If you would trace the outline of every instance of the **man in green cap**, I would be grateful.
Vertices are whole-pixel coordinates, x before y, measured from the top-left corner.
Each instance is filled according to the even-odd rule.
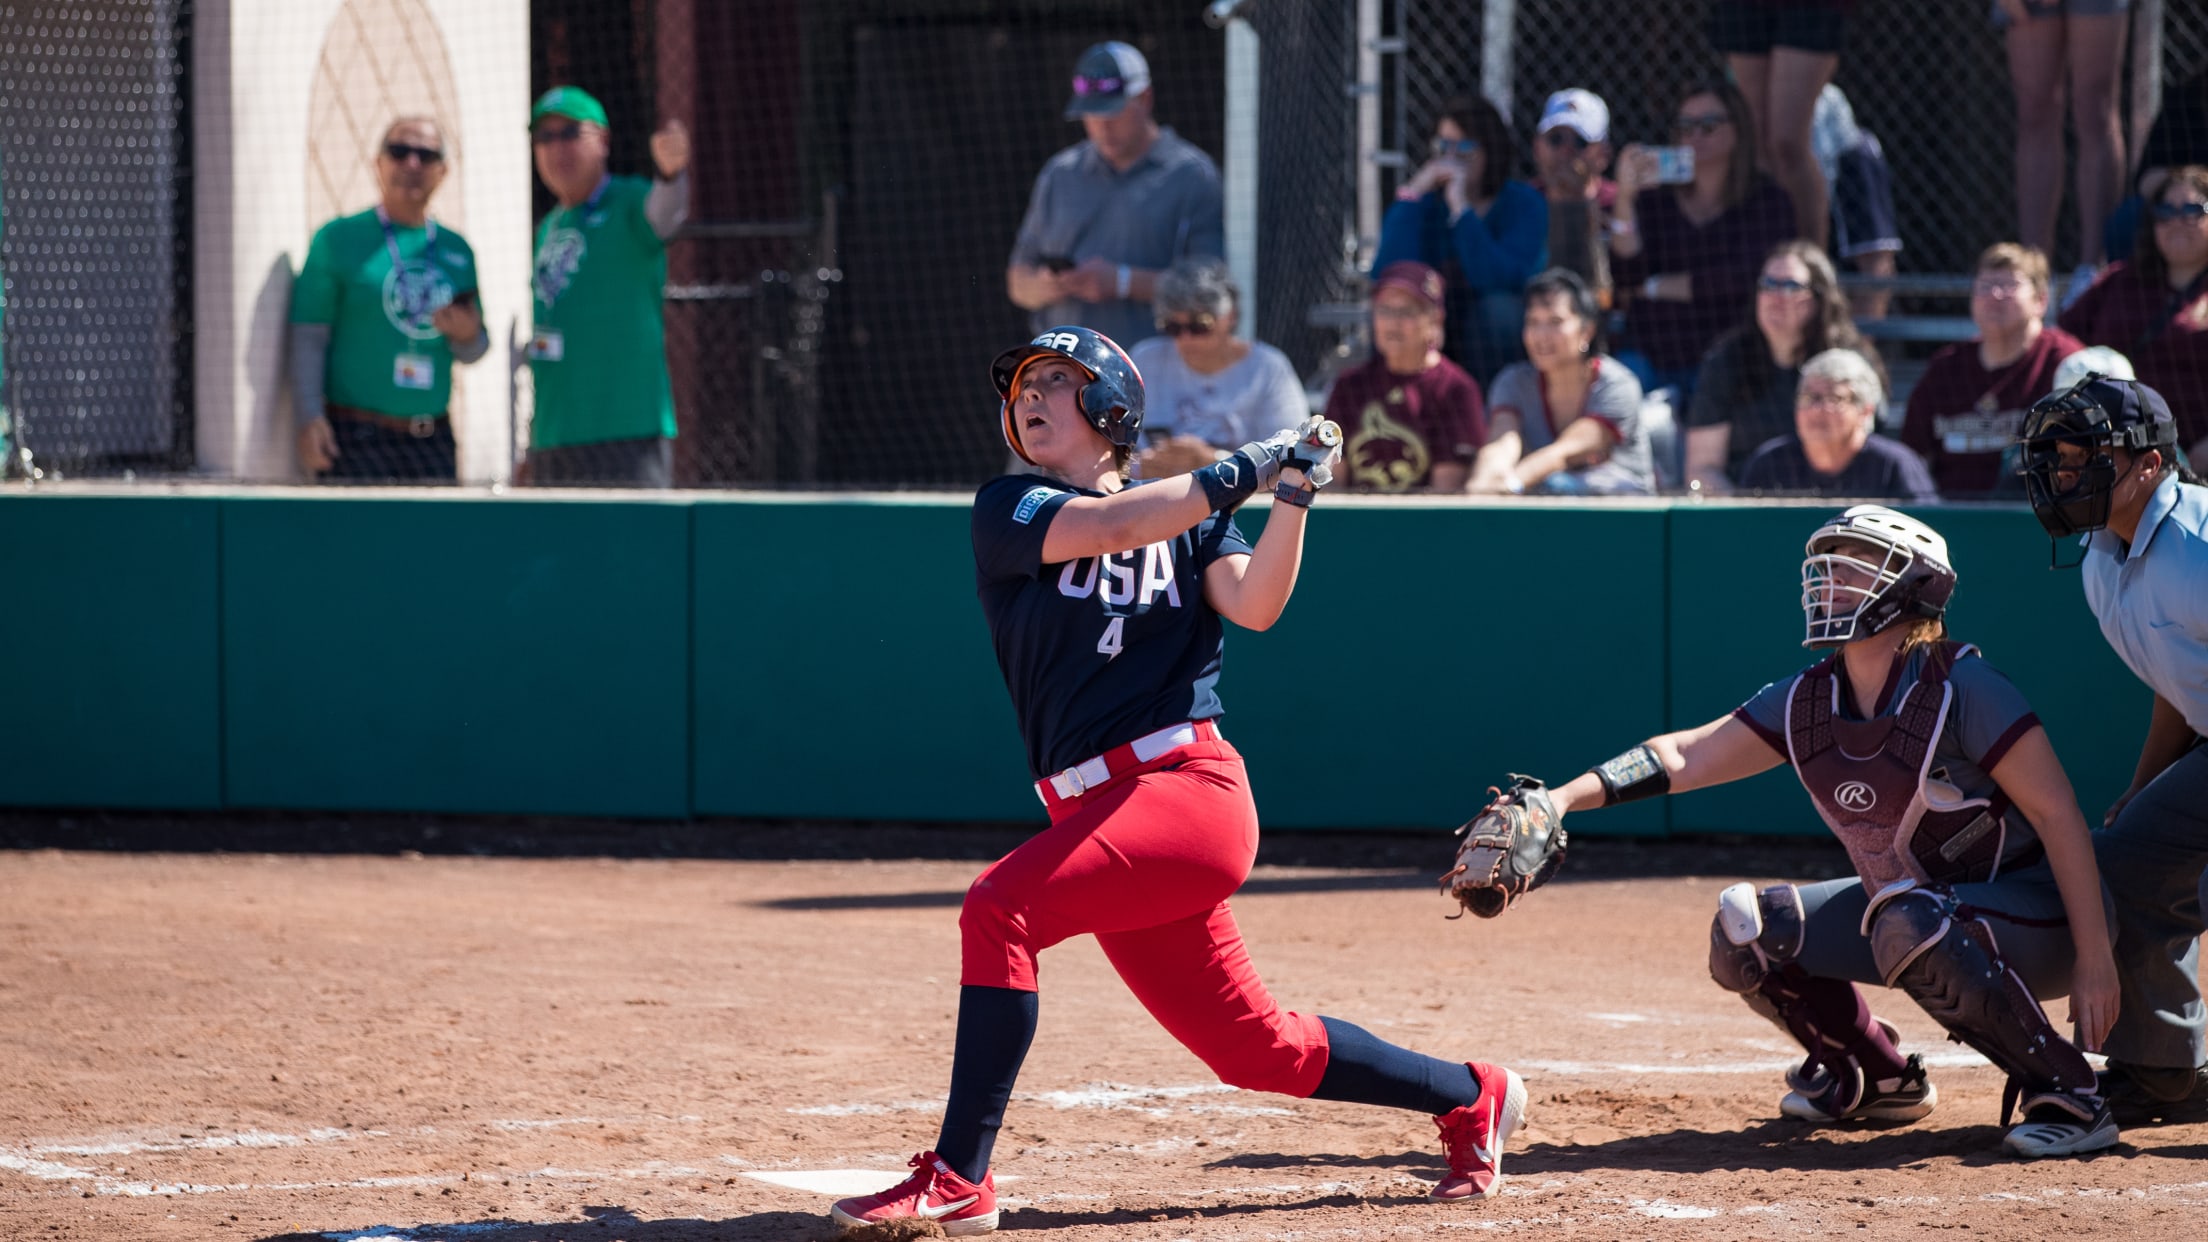
[[[478,274],[468,241],[429,217],[429,202],[446,173],[443,137],[435,120],[401,118],[387,127],[375,156],[380,202],[369,210],[333,219],[316,232],[292,292],[289,345],[300,463],[314,478],[358,481],[454,481],[456,449],[448,412],[454,364],[480,359],[490,346],[476,301]]]
[[[533,278],[534,328],[528,349],[536,396],[526,469],[533,485],[670,487],[676,422],[664,350],[661,296],[666,277],[666,245],[688,215],[690,139],[682,123],[670,120],[649,141],[658,179],[609,176],[607,115],[600,102],[578,87],[560,85],[538,99],[530,114],[536,172],[558,201],[538,227]]]

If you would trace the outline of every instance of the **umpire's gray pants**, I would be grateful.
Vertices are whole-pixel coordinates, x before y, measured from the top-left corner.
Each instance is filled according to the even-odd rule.
[[[2041,1001],[2069,994],[2075,952],[2061,897],[2049,864],[2043,860],[2020,871],[1987,882],[1951,886],[1958,901],[1983,913],[2005,960]],[[1811,975],[1880,986],[1884,981],[1861,925],[1869,899],[1859,878],[1800,886],[1807,929],[1797,963]],[[2032,922],[2017,923],[2003,915]]]
[[[2204,1031],[2208,1020],[2197,976],[2204,906],[2208,906],[2208,745],[2196,745],[2130,801],[2112,826],[2094,833],[2099,868],[2115,900],[2118,922],[2115,955],[2121,978],[2121,1011],[2105,1047],[2110,1058],[2148,1068],[2191,1068],[2204,1064]]]

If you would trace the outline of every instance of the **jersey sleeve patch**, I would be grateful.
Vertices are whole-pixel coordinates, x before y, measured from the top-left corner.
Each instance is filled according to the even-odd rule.
[[[1014,508],[1013,519],[1018,524],[1025,525],[1031,522],[1044,503],[1057,493],[1057,489],[1043,486],[1037,486],[1030,489],[1023,494]]]

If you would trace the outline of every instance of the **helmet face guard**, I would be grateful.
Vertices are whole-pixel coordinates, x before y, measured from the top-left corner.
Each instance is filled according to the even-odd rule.
[[[1007,444],[1021,459],[1036,465],[1020,441],[1014,405],[1025,368],[1039,360],[1055,359],[1070,362],[1083,372],[1087,379],[1076,398],[1079,409],[1090,425],[1114,447],[1131,449],[1137,442],[1144,410],[1144,385],[1139,371],[1128,355],[1108,337],[1087,328],[1071,325],[1049,328],[1028,343],[1000,353],[991,365],[992,380],[1002,399],[999,424]]]
[[[1804,646],[1813,649],[1836,647],[1886,631],[1905,622],[1942,616],[1956,583],[1944,540],[1927,525],[1880,505],[1853,507],[1820,527],[1809,539],[1801,569],[1801,603],[1805,618]]]
[[[2022,463],[2019,471],[2036,517],[2052,538],[2060,539],[2103,529],[2109,520],[2112,493],[2120,473],[2112,451],[2119,447],[2135,452],[2158,448],[2167,454],[2176,441],[2174,424],[2156,421],[2117,430],[2108,413],[2087,389],[2090,384],[2115,382],[2093,374],[2071,388],[2041,400],[2032,407],[2021,430]],[[2061,451],[2065,445],[2084,452],[2066,463]]]

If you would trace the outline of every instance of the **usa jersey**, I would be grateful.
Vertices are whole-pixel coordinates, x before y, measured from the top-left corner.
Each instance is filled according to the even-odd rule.
[[[1222,556],[1251,553],[1252,547],[1229,518],[1215,514],[1174,538],[1136,549],[1053,564],[1041,560],[1045,533],[1062,505],[1077,495],[1100,495],[1033,474],[1002,476],[979,488],[971,515],[977,591],[1026,745],[1031,772],[1039,779],[1172,724],[1221,715],[1216,686],[1222,660],[1223,624],[1203,596],[1204,571]]]

